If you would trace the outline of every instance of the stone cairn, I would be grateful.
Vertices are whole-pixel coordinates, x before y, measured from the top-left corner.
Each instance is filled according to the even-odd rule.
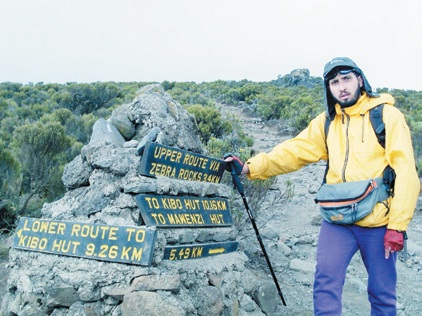
[[[210,199],[229,199],[232,189],[220,183],[182,180],[165,176],[143,176],[139,172],[146,148],[151,142],[179,150],[202,154],[203,150],[194,118],[167,94],[159,84],[145,86],[139,90],[132,103],[116,108],[108,120],[99,119],[94,125],[90,141],[73,161],[66,165],[62,179],[67,191],[61,199],[43,206],[41,219],[21,219],[10,251],[9,266],[11,271],[1,309],[1,315],[10,316],[51,315],[55,316],[76,315],[101,315],[124,316],[147,315],[269,315],[276,310],[279,300],[275,287],[270,279],[263,279],[246,267],[248,257],[240,250],[206,257],[200,250],[207,245],[236,244],[237,232],[233,225],[206,227],[147,227],[145,213],[141,214],[137,196],[145,197],[144,202],[152,197],[192,197],[199,201]],[[127,244],[111,246],[107,243],[120,238],[118,234],[123,227],[131,234],[126,240]],[[146,242],[142,249],[132,247],[134,240]],[[148,251],[150,255],[146,263],[136,264],[139,257],[148,257]],[[83,237],[87,240],[94,235],[96,241],[84,244]],[[78,237],[72,241],[65,239],[71,235]],[[129,262],[118,262],[117,258],[125,258]],[[36,237],[29,236],[31,232],[37,233]]]

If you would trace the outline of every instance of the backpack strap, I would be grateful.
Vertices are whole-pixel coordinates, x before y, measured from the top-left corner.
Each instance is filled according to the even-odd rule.
[[[377,137],[378,141],[383,148],[385,148],[386,133],[385,132],[385,125],[383,121],[383,114],[382,116],[384,104],[381,104],[369,110],[370,114],[370,118],[371,124]]]
[[[324,128],[325,142],[326,142],[328,135],[329,127],[331,123],[331,119],[328,117],[326,117],[325,124],[324,123]]]

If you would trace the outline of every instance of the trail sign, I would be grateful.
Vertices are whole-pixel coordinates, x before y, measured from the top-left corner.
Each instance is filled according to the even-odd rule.
[[[140,175],[151,176],[165,176],[177,179],[193,181],[220,183],[226,164],[223,160],[209,157],[177,148],[167,146],[157,143],[147,142],[141,160],[139,171]]]
[[[20,219],[12,244],[13,248],[18,249],[34,251],[99,260],[150,266],[152,260],[154,245],[157,234],[156,230],[133,226],[119,226],[49,220],[29,218],[24,217]]]
[[[171,246],[165,247],[163,260],[180,260],[195,259],[223,254],[232,252],[237,251],[239,243],[237,242],[223,242],[221,243],[212,243],[196,244],[177,246]]]
[[[233,223],[227,199],[219,198],[205,198],[182,196],[171,196],[144,194],[140,194],[135,197],[143,218],[147,226],[168,227],[199,227],[222,226],[231,226]]]

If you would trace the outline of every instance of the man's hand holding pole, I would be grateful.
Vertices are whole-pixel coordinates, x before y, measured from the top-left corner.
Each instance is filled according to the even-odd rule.
[[[223,156],[223,160],[227,162],[228,163],[226,169],[227,171],[231,172],[231,166],[229,165],[233,165],[236,174],[238,175],[245,174],[249,173],[249,169],[247,165],[248,164],[243,163],[238,157],[228,153]]]

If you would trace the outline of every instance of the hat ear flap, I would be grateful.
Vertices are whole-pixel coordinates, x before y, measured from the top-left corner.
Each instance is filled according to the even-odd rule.
[[[325,92],[326,103],[327,107],[326,112],[327,117],[331,120],[333,120],[336,114],[335,107],[336,102],[328,86],[328,82],[325,82],[324,86]]]

